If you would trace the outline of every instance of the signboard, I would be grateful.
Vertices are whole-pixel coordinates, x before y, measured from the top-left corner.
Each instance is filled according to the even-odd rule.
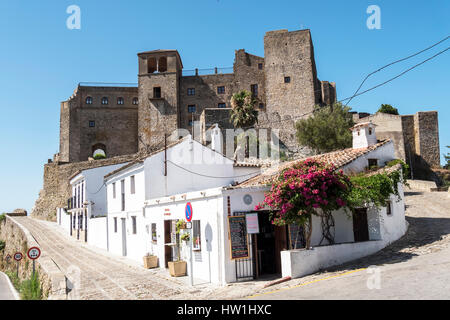
[[[246,216],[228,216],[229,222],[229,230],[231,253],[231,260],[247,258],[249,257],[249,251],[247,235],[246,224]]]
[[[192,222],[187,222],[186,225],[186,229],[192,229]]]
[[[36,247],[33,247],[28,250],[27,254],[30,259],[35,260],[39,258],[41,254],[41,253],[40,249]]]
[[[259,232],[259,226],[258,217],[258,213],[250,213],[245,215],[246,219],[247,233],[250,234],[258,234]]]
[[[187,221],[190,222],[191,222],[193,213],[192,206],[190,202],[189,201],[186,205],[185,210],[185,216]]]
[[[18,261],[22,260],[23,256],[22,253],[18,252],[17,251],[14,255],[14,260]]]

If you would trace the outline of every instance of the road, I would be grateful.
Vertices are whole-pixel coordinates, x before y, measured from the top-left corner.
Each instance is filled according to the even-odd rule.
[[[7,275],[2,272],[0,272],[0,300],[16,300],[16,297],[11,287],[12,285],[9,281]]]
[[[43,252],[47,252],[59,268],[70,280],[74,285],[75,289],[69,295],[69,299],[94,300],[166,299],[187,299],[192,289],[169,277],[164,277],[160,272],[153,270],[147,270],[141,267],[126,264],[119,258],[105,252],[100,253],[61,233],[57,228],[56,224],[42,221],[28,217],[14,217],[16,221],[29,230],[38,243]]]
[[[251,298],[258,299],[356,299],[450,299],[450,199],[447,192],[407,192],[405,198],[407,209],[407,214],[406,218],[410,225],[407,234],[397,242],[374,255],[338,267],[332,268],[319,274],[291,281],[277,287],[260,292]]]

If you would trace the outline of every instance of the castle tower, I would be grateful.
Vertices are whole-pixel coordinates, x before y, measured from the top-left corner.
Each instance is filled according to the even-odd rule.
[[[138,53],[139,63],[138,88],[139,101],[138,120],[139,150],[147,146],[151,148],[161,146],[164,142],[164,133],[171,134],[175,130],[179,128],[179,95],[180,79],[182,75],[182,63],[178,51],[174,50],[156,50],[152,51]]]
[[[290,151],[294,151],[298,148],[295,136],[295,123],[301,115],[309,116],[313,110],[315,105],[331,104],[336,98],[334,83],[322,82],[317,79],[317,75],[311,34],[309,30],[301,30],[289,32],[286,30],[268,31],[264,38],[265,64],[264,63],[265,73],[266,108],[269,126],[274,129],[280,129],[280,139]]]

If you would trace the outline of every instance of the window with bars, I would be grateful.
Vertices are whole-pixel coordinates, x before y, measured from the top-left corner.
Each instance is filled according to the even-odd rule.
[[[197,250],[201,250],[201,229],[200,220],[194,220],[192,221],[193,241],[193,249]]]

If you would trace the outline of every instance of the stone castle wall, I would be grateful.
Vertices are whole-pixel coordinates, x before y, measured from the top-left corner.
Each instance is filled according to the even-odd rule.
[[[100,160],[87,161],[72,163],[52,163],[44,165],[43,188],[40,192],[31,213],[33,217],[45,220],[56,221],[56,207],[67,207],[67,199],[71,197],[71,191],[69,179],[72,175],[81,170],[89,169],[104,166],[123,163],[134,160],[137,154],[132,154]]]

